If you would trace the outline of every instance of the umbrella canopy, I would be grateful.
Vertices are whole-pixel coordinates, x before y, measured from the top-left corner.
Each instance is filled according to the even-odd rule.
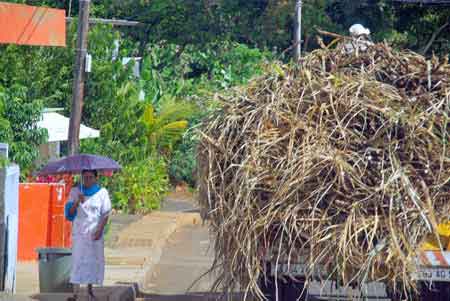
[[[41,175],[70,174],[80,173],[84,170],[95,170],[103,172],[109,172],[121,170],[121,166],[115,161],[107,157],[89,154],[80,154],[66,157],[60,160],[51,162],[44,166],[38,174]]]

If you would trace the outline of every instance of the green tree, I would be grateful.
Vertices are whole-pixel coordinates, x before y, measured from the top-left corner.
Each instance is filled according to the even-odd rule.
[[[445,6],[393,3],[395,2],[385,0],[363,1],[339,0],[332,0],[327,7],[327,13],[334,22],[340,25],[345,29],[355,23],[360,23],[371,29],[374,39],[379,41],[385,39],[397,46],[404,48],[408,48],[419,52],[428,54],[435,53],[442,55],[447,55],[450,49],[450,5]]]
[[[37,128],[37,123],[40,119],[43,106],[42,100],[30,99],[27,96],[29,90],[25,87],[17,84],[7,88],[0,86],[0,141],[5,142],[10,144],[11,154],[11,160],[19,164],[25,175],[28,172],[38,155],[38,149],[39,145],[45,142],[47,137],[47,132],[43,129]]]
[[[394,27],[398,43],[400,46],[412,49],[427,55],[434,53],[441,55],[447,55],[450,51],[450,5],[445,6],[415,5],[410,4],[406,5],[402,4],[395,7],[395,22]]]
[[[185,102],[176,101],[173,99],[162,101],[160,112],[156,112],[152,104],[148,104],[142,117],[142,120],[146,128],[146,135],[148,139],[150,148],[152,153],[159,152],[169,155],[175,144],[180,141],[188,126],[188,119],[194,114],[195,110],[192,104]]]
[[[6,110],[6,97],[0,97],[0,141],[11,141],[12,134],[11,129],[10,122],[9,122]],[[1,95],[5,94],[3,87],[2,89],[3,91]]]
[[[159,157],[150,157],[133,162],[124,166],[122,172],[107,180],[109,190],[113,197],[113,203],[116,208],[132,213],[144,213],[159,208],[162,200],[169,188],[169,182],[166,164],[163,158]]]
[[[15,84],[27,87],[26,93],[26,97],[30,99],[40,99],[44,102],[46,106],[56,106],[64,104],[71,96],[72,61],[71,48],[61,48],[11,45],[0,45],[0,69],[1,73],[0,78],[0,85],[6,87],[10,87]]]
[[[294,9],[295,1],[289,0],[179,0],[167,1],[163,0],[141,1],[125,0],[127,1],[110,1],[103,6],[108,17],[117,17],[141,21],[146,24],[139,28],[127,29],[123,30],[141,43],[141,54],[149,41],[156,42],[164,40],[181,46],[180,53],[188,44],[203,45],[210,43],[227,40],[245,44],[254,47],[276,47],[280,49],[288,48],[292,43],[292,37],[294,21]],[[314,30],[314,25],[331,30],[337,27],[326,14],[327,0],[312,0],[305,1],[304,26],[304,33],[308,40],[307,45],[315,43],[309,38]]]
[[[83,141],[82,150],[86,152],[97,153],[112,157],[125,165],[137,160],[141,160],[147,156],[147,141],[145,135],[145,128],[140,119],[144,111],[144,103],[138,99],[138,92],[135,85],[131,82],[126,82],[116,91],[114,97],[107,99],[108,102],[99,103],[95,108],[97,113],[96,117],[98,120],[94,122],[100,130],[101,136],[94,140],[90,139]]]

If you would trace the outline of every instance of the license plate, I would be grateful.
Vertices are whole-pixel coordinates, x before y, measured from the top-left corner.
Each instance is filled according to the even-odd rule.
[[[435,281],[450,282],[450,268],[428,267],[418,267],[418,271],[413,274],[412,276],[413,280],[424,281]]]
[[[307,269],[306,265],[302,264],[295,264],[279,263],[276,267],[276,263],[271,263],[271,275],[275,277],[275,272],[276,270],[278,276],[288,276],[286,275],[295,276],[303,276],[307,273]]]
[[[304,264],[294,263],[288,265],[287,263],[279,263],[276,270],[276,264],[272,262],[271,265],[271,276],[275,276],[275,271],[277,272],[277,276],[290,276],[295,277],[302,276],[306,276],[309,271],[308,267]],[[323,272],[319,266],[316,266],[314,270],[313,275],[308,275],[311,276],[317,276],[323,274]]]

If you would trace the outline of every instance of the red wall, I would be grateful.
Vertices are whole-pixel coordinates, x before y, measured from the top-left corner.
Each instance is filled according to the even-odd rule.
[[[19,186],[19,228],[18,251],[18,261],[26,261],[37,260],[37,256],[36,249],[44,247],[71,247],[71,223],[65,220],[64,213],[64,206],[68,196],[65,184],[43,183],[21,183]]]

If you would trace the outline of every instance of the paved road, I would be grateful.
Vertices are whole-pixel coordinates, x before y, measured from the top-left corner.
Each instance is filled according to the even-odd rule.
[[[208,276],[200,278],[212,265],[213,255],[210,249],[210,244],[209,235],[207,227],[198,224],[184,227],[179,231],[173,234],[163,249],[162,256],[159,262],[152,270],[152,274],[149,279],[144,288],[147,293],[143,296],[145,300],[160,301],[202,301],[217,300],[217,295],[208,292],[212,282],[212,278]],[[172,197],[168,197],[162,206],[161,211],[166,212],[192,212],[197,210],[196,205],[192,198],[181,193]]]
[[[191,292],[204,292],[208,291],[213,281],[211,276],[206,276],[196,281],[200,277],[212,266],[213,255],[209,249],[209,237],[207,228],[200,225],[185,226],[182,230],[172,235],[169,241],[163,250],[163,254],[159,263],[154,267],[151,279],[146,285],[146,289],[158,294],[184,294],[192,285]]]
[[[137,221],[142,217],[137,215],[122,214],[118,214],[116,215],[112,215],[110,218],[110,222],[108,226],[109,228],[107,235],[106,233],[105,242],[105,246],[111,248],[115,247],[116,241],[117,243],[119,233],[128,226],[132,223]]]
[[[172,235],[163,250],[161,260],[153,269],[152,275],[149,277],[144,289],[148,293],[144,295],[144,300],[161,301],[203,301],[216,300],[217,295],[207,293],[213,281],[212,276],[206,276],[197,281],[196,280],[206,272],[211,266],[213,259],[213,254],[210,245],[210,239],[207,227],[199,224],[184,227]],[[360,293],[356,291],[346,290],[336,290],[330,281],[324,284],[314,283],[310,288],[311,300],[380,300],[387,301],[384,288],[381,284],[371,284],[368,290],[368,294],[369,298],[359,299],[345,297],[351,295],[355,296]],[[169,199],[163,204],[162,211],[177,212],[191,212],[196,209],[193,201],[178,197]],[[239,301],[243,299],[237,295],[233,297],[233,301]]]
[[[210,275],[201,277],[211,266],[213,259],[213,255],[210,248],[208,230],[206,226],[198,225],[193,225],[185,227],[177,233],[173,234],[163,251],[163,254],[159,263],[154,267],[152,275],[146,285],[145,290],[147,293],[142,296],[144,300],[159,301],[216,301],[219,295],[208,292],[214,279]],[[238,293],[233,297],[233,301],[238,301],[242,300]]]
[[[213,280],[210,276],[206,276],[193,284],[194,281],[208,270],[212,263],[213,257],[212,253],[209,247],[209,235],[206,227],[199,225],[193,225],[185,227],[177,233],[173,234],[167,245],[165,246],[161,260],[155,267],[152,275],[145,288],[148,293],[145,297],[145,300],[163,301],[198,301],[215,300],[216,295],[206,293],[209,289]],[[330,282],[323,285],[315,282],[310,289],[312,300],[352,300],[344,296],[357,295],[358,291],[340,290],[335,290]],[[360,300],[386,300],[384,289],[382,285],[378,284],[372,284],[369,289],[369,298],[359,299]],[[233,299],[238,301],[242,299],[237,296]],[[190,293],[185,292],[191,287]],[[351,298],[355,301],[359,298]]]

